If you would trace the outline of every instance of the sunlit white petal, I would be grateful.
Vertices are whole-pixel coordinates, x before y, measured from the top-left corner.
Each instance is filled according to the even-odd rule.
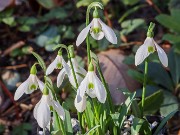
[[[65,118],[65,114],[64,110],[61,105],[57,102],[53,100],[52,103],[53,101],[53,106],[54,108],[57,112],[61,119],[64,120]]]
[[[86,75],[86,76],[82,82],[81,83],[77,91],[77,102],[80,102],[85,94],[85,93],[87,89],[88,81],[88,75]],[[87,72],[87,74],[88,74],[88,73]]]
[[[116,35],[112,29],[103,22],[102,23],[101,19],[98,19],[99,23],[101,24],[102,30],[103,31],[105,36],[109,42],[111,42],[113,44],[117,44],[117,39]]]
[[[66,73],[64,67],[59,73],[57,77],[57,87],[59,88],[60,87],[62,83]]]
[[[86,106],[86,96],[83,96],[82,100],[79,102],[78,103],[77,97],[77,95],[74,102],[74,104],[78,112],[83,112],[85,110]]]
[[[14,100],[18,100],[25,92],[25,90],[26,92],[28,88],[29,78],[19,86],[16,91],[14,96]]]
[[[79,46],[85,39],[89,31],[91,26],[92,26],[92,20],[91,23],[81,31],[77,38],[76,43],[77,46]]]
[[[147,56],[148,58],[149,53],[148,52],[148,46],[147,46],[143,44],[143,45],[140,46],[137,51],[135,55],[135,64],[136,66],[140,64],[144,61]]]
[[[34,118],[37,119],[37,110],[41,101],[41,99],[35,106],[33,112]]]
[[[67,75],[70,75],[71,69],[68,64],[67,64],[63,58],[62,59],[62,64],[64,68]]]
[[[47,75],[51,74],[56,67],[57,63],[58,57],[56,57],[53,62],[49,65],[46,71],[46,75]]]
[[[49,97],[45,95],[43,95],[40,103],[37,109],[37,120],[38,124],[41,128],[45,128],[48,124],[50,120],[50,111],[49,107],[47,103],[47,98]]]
[[[168,66],[168,59],[166,54],[164,50],[154,41],[157,51],[159,58],[162,64],[166,67]]]
[[[96,75],[94,72],[94,78],[93,76],[94,81],[93,82],[95,86],[94,85],[94,90],[96,94],[97,99],[98,97],[99,102],[104,103],[105,103],[107,95],[106,91],[102,83]]]
[[[39,87],[39,88],[42,92],[44,88],[44,84],[40,79],[39,81],[38,77],[36,77]]]

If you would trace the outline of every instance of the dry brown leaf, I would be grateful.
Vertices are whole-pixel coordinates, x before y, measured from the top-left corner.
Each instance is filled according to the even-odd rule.
[[[113,101],[115,104],[119,104],[123,102],[125,100],[125,96],[123,94],[120,90],[117,90],[117,88],[127,88],[131,91],[133,91],[137,89],[140,85],[137,81],[133,80],[130,76],[128,76],[127,72],[129,68],[126,64],[123,63],[123,61],[126,56],[118,49],[113,49],[106,51],[102,52],[98,55],[101,67],[102,70],[105,78],[110,88],[111,96],[112,94]]]

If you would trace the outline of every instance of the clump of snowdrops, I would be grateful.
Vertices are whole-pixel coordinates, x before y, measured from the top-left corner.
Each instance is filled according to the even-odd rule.
[[[17,89],[15,93],[14,99],[17,100],[24,94],[30,94],[39,88],[42,93],[42,97],[36,105],[33,112],[34,117],[37,121],[38,125],[42,128],[45,135],[47,130],[52,134],[59,135],[75,134],[73,130],[70,115],[70,113],[64,103],[61,105],[57,97],[56,91],[54,89],[53,84],[49,76],[55,68],[60,70],[58,75],[56,84],[59,89],[65,77],[68,77],[70,83],[73,89],[76,93],[76,97],[74,99],[74,105],[77,110],[77,116],[79,124],[79,129],[76,134],[91,134],[101,135],[110,134],[117,135],[122,134],[122,130],[124,127],[124,122],[126,119],[131,106],[132,106],[132,114],[134,115],[136,122],[131,129],[132,134],[135,133],[152,134],[150,126],[143,113],[146,89],[146,85],[148,70],[148,56],[156,51],[162,64],[166,67],[168,66],[168,59],[165,52],[163,50],[153,39],[154,34],[153,30],[156,24],[151,23],[147,32],[147,37],[145,40],[143,45],[139,47],[135,56],[135,65],[139,65],[145,60],[144,80],[142,96],[142,103],[140,107],[137,105],[137,101],[135,99],[136,92],[132,93],[125,89],[121,91],[126,95],[127,98],[125,102],[118,106],[113,105],[108,85],[103,75],[97,56],[91,50],[89,39],[89,35],[96,40],[100,40],[105,37],[111,44],[117,44],[117,37],[113,30],[102,21],[97,10],[103,10],[103,5],[98,2],[94,2],[88,6],[86,16],[86,26],[79,34],[76,41],[76,45],[80,46],[84,40],[86,40],[88,63],[87,62],[88,67],[86,70],[78,64],[73,45],[58,44],[54,49],[57,53],[56,57],[47,68],[42,58],[37,53],[33,52],[31,53],[37,58],[37,62],[31,67],[30,74],[27,80],[22,83]],[[44,73],[44,82],[38,79],[36,66],[40,65]],[[92,21],[90,23],[90,13],[92,9],[93,11]],[[66,53],[68,57],[68,61],[65,61],[63,57]],[[140,121],[140,127],[137,132],[136,127],[139,123]],[[156,133],[160,132],[160,127],[157,127]],[[53,115],[50,115],[52,111]]]

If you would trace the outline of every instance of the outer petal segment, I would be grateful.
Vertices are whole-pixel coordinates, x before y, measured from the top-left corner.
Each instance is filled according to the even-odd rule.
[[[82,100],[79,102],[77,100],[77,95],[74,102],[76,108],[78,111],[79,112],[83,112],[85,110],[86,106],[86,96],[83,96]]]
[[[102,23],[101,19],[98,19],[98,20],[102,27],[102,29],[106,38],[107,38],[107,40],[113,44],[117,44],[117,39],[116,35],[112,29],[103,22]]]
[[[45,99],[49,97],[47,96],[43,96],[39,105],[37,109],[37,120],[38,124],[41,128],[45,128],[48,124],[50,121],[50,110],[46,100],[48,99]]]
[[[91,23],[81,31],[77,38],[76,43],[77,46],[79,46],[85,39],[89,31],[91,26],[92,26],[92,20]]]
[[[61,105],[57,102],[53,100],[53,102],[52,100],[53,106],[63,121],[65,118],[65,114],[64,110]]]
[[[26,91],[27,91],[29,83],[29,78],[19,86],[16,91],[14,96],[14,100],[18,100],[25,92]]]
[[[164,50],[154,41],[154,43],[156,47],[159,58],[162,64],[166,67],[168,66],[168,58]]]
[[[59,73],[57,77],[57,87],[59,88],[62,83],[66,73],[64,67]]]
[[[102,83],[96,75],[94,72],[94,80],[95,90],[96,96],[101,103],[105,103],[107,95],[106,91]]]
[[[49,65],[46,71],[46,75],[47,75],[51,74],[56,67],[58,57],[56,57],[53,62]]]

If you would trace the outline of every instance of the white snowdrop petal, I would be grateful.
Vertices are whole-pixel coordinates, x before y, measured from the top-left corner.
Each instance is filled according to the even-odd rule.
[[[77,95],[74,102],[74,104],[78,112],[83,112],[85,110],[86,106],[86,96],[83,96],[82,100],[79,102],[77,100]]]
[[[52,103],[53,101],[53,106],[55,110],[56,110],[62,120],[65,120],[65,112],[61,105],[57,102],[53,100]]]
[[[29,83],[29,76],[28,79],[19,86],[16,91],[14,96],[14,100],[18,100],[25,92],[26,91],[27,91]]]
[[[43,91],[44,87],[44,83],[40,80],[38,79],[40,78],[36,77],[37,79],[38,84],[41,91]]]
[[[57,87],[59,88],[61,85],[64,79],[66,73],[64,67],[59,73],[57,77]]]
[[[164,50],[154,41],[157,51],[159,58],[162,64],[166,67],[168,66],[168,58]]]
[[[105,103],[107,95],[106,91],[102,83],[99,79],[95,73],[94,72],[93,82],[95,86],[94,87],[94,88],[96,95],[97,99],[98,97],[99,102],[104,103]]]
[[[56,67],[57,63],[57,61],[58,57],[56,57],[53,62],[49,65],[46,71],[46,75],[47,75],[51,74]]]
[[[135,55],[135,64],[136,66],[142,63],[145,59],[146,58],[147,58],[149,54],[148,51],[148,46],[147,46],[144,44],[140,46],[137,51]]]
[[[94,88],[89,89],[88,87],[86,91],[86,92],[91,98],[95,98],[96,97],[95,84],[94,82],[95,78],[94,79],[95,75],[94,77],[94,71],[89,71],[88,74],[88,86],[91,82],[91,86],[92,84]]]
[[[106,38],[107,38],[107,40],[113,44],[117,44],[117,39],[116,35],[112,29],[103,22],[102,23],[101,19],[98,19],[98,20],[102,27],[102,29]]]
[[[71,73],[68,77],[70,82],[73,87],[76,87],[76,85],[72,71],[71,69]],[[75,74],[76,76],[77,81],[78,81],[77,74]],[[79,83],[78,82],[78,84],[79,84]]]
[[[104,37],[104,33],[102,31],[98,33],[90,32],[92,33],[90,33],[92,37],[96,40],[100,40]]]
[[[76,46],[79,46],[85,39],[89,31],[91,26],[92,26],[92,20],[91,23],[81,31],[77,38],[76,42]]]
[[[33,115],[36,120],[37,118],[37,110],[41,101],[41,98],[40,100],[35,106],[33,111]]]
[[[87,90],[88,80],[88,72],[86,76],[84,79],[81,83],[77,91],[77,102],[80,102],[85,94],[86,90]]]
[[[62,57],[62,64],[67,75],[70,75],[71,70],[70,66],[66,63],[64,59]]]
[[[50,117],[50,113],[51,113],[48,105],[46,100],[47,96],[46,98],[45,95],[43,95],[40,103],[37,109],[37,113],[36,117],[37,115],[37,120],[38,124],[41,128],[45,128],[48,124],[51,118]]]

